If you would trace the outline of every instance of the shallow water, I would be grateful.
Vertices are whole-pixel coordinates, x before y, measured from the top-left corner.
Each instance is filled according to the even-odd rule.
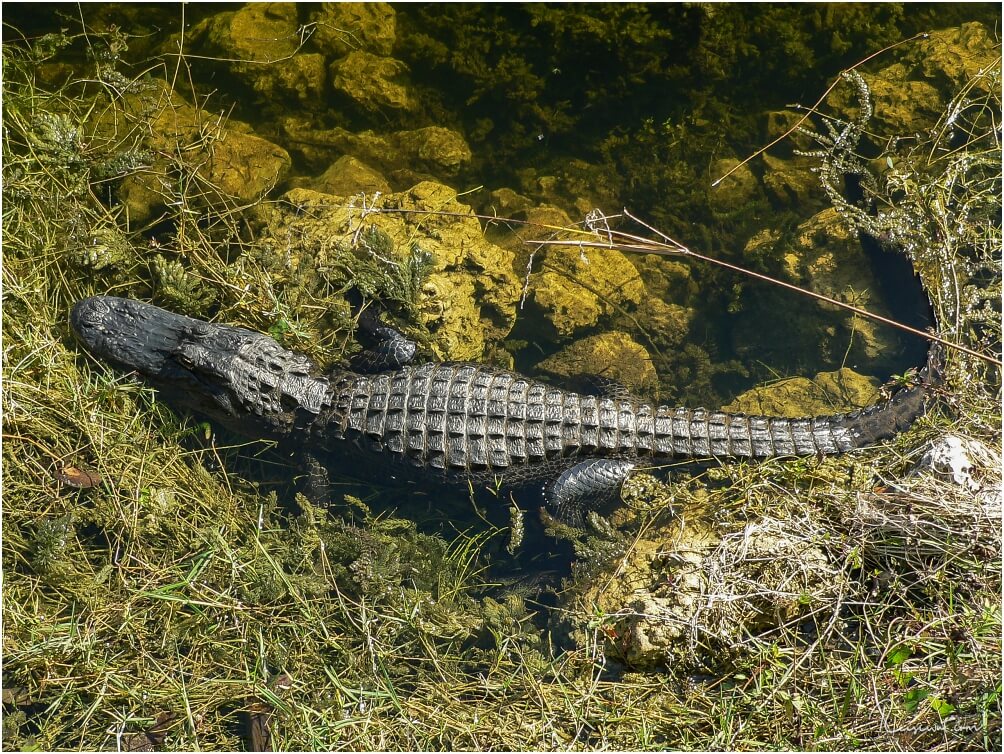
[[[427,176],[460,191],[476,211],[526,218],[540,205],[558,206],[574,224],[594,207],[610,215],[625,207],[697,251],[799,284],[817,285],[784,265],[788,238],[828,204],[792,147],[806,148],[797,136],[770,151],[774,164],[752,159],[744,185],[710,186],[725,169],[773,139],[791,119],[786,105],[813,103],[841,69],[916,32],[976,19],[991,21],[1000,10],[988,5],[825,6],[683,5],[619,6],[421,5],[373,6],[333,19],[311,5],[251,10],[235,6],[155,4],[136,9],[120,5],[6,6],[6,39],[55,31],[118,27],[124,44],[108,53],[128,75],[151,63],[154,78],[177,69],[174,50],[184,49],[184,76],[170,77],[189,100],[206,96],[208,110],[225,112],[290,153],[292,168],[270,196],[315,178],[342,152],[374,161],[358,144],[317,150],[302,131],[388,134],[433,126],[449,128],[470,146],[470,158],[453,165],[406,155],[376,167],[396,192]],[[761,381],[846,367],[883,379],[922,362],[924,342],[879,326],[871,345],[863,346],[854,319],[791,293],[688,259],[685,285],[662,284],[680,270],[632,256],[646,286],[640,300],[617,301],[594,321],[555,336],[548,311],[530,298],[504,344],[518,367],[531,372],[540,361],[589,336],[616,331],[647,349],[661,383],[647,393],[673,403],[718,406]],[[821,283],[823,293],[868,292],[865,305],[914,327],[929,324],[927,306],[907,266],[892,255],[876,253],[843,257],[847,246],[835,246],[836,291]],[[268,66],[241,61],[259,57],[310,62],[325,80],[314,94],[308,73],[294,83],[261,74]],[[651,297],[673,305],[684,334],[668,338],[662,330],[666,322],[643,305]],[[63,57],[84,67],[93,56],[79,39]],[[344,61],[359,50],[371,56],[366,74],[353,73]],[[751,240],[767,232],[782,240],[750,253]],[[866,68],[875,72],[897,60],[891,51]],[[515,270],[521,277],[528,253],[517,246]],[[520,197],[514,206],[498,208],[505,191]],[[796,184],[783,190],[771,185],[786,175]]]

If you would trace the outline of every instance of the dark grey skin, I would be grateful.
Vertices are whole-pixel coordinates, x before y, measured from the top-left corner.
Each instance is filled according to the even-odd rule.
[[[624,479],[636,465],[676,459],[742,458],[761,459],[782,456],[832,455],[871,445],[902,431],[924,412],[929,372],[936,373],[938,352],[934,350],[917,386],[899,391],[892,399],[852,413],[797,419],[745,415],[654,405],[631,399],[582,395],[556,388],[513,372],[473,363],[409,365],[415,346],[390,328],[376,334],[380,340],[360,363],[375,373],[336,369],[324,375],[307,357],[282,348],[270,337],[244,328],[207,323],[134,300],[98,295],[75,304],[70,318],[73,331],[89,353],[140,374],[173,406],[200,414],[246,436],[271,438],[315,451],[360,456],[419,478],[479,486],[546,484],[546,499],[552,511],[572,523],[616,496]]]

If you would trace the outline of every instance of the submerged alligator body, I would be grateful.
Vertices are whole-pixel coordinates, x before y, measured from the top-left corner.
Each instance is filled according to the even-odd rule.
[[[270,337],[244,328],[207,323],[134,300],[99,296],[81,301],[74,306],[70,321],[78,339],[95,355],[143,375],[174,406],[202,414],[243,435],[267,437],[344,456],[358,454],[422,477],[460,483],[522,485],[549,481],[545,494],[552,511],[570,521],[580,521],[583,513],[612,498],[635,465],[677,458],[764,458],[839,453],[874,444],[907,428],[923,411],[930,361],[919,385],[899,392],[889,400],[852,413],[801,419],[755,416],[654,405],[625,398],[582,395],[538,382],[520,374],[473,363],[408,364],[416,349],[389,327],[378,333],[382,340],[363,362],[371,372],[339,370],[322,374],[308,358],[282,348]]]

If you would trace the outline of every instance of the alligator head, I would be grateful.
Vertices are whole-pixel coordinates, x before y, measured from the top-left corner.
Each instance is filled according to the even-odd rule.
[[[329,393],[327,379],[316,376],[317,368],[307,357],[285,350],[269,337],[243,328],[207,323],[134,300],[98,295],[76,303],[69,318],[75,335],[88,351],[125,369],[137,372],[163,393],[170,404],[199,413],[246,434],[249,429],[269,435],[286,435],[305,424],[325,407]]]

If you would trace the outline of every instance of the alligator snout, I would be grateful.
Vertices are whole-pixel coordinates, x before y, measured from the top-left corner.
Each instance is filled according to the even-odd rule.
[[[74,331],[78,337],[102,325],[106,314],[111,310],[107,302],[107,297],[95,296],[77,302],[72,309],[70,321]]]
[[[165,360],[176,350],[186,330],[198,321],[171,313],[157,307],[134,300],[108,296],[94,296],[76,303],[71,311],[70,323],[75,336],[88,351],[96,356],[151,377],[157,376],[163,368]]]

